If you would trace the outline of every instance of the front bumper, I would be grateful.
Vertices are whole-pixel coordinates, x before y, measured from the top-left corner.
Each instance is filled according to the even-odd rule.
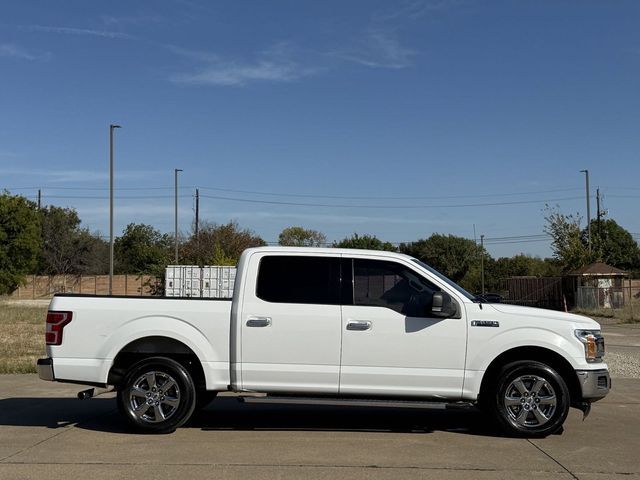
[[[581,387],[583,400],[593,402],[604,398],[609,392],[611,388],[611,381],[608,369],[602,369],[600,370],[577,370],[576,372]]]
[[[37,360],[37,371],[40,379],[48,381],[54,381],[55,379],[53,368],[53,362],[52,358],[42,358]]]

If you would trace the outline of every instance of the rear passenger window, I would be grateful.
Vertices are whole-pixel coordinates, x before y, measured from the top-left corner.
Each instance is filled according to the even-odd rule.
[[[377,306],[389,308],[407,316],[416,317],[425,317],[430,310],[433,294],[440,289],[414,271],[398,263],[386,261],[354,259],[354,304],[364,306]]]
[[[275,256],[265,256],[260,261],[256,293],[257,297],[268,302],[281,303],[316,304],[327,304],[336,305],[340,304],[340,259],[336,257]]]

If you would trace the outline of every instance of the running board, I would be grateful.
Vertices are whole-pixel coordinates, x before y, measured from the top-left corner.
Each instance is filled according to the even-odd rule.
[[[473,407],[473,404],[468,402],[454,402],[456,403],[403,400],[373,399],[341,398],[305,397],[285,396],[241,396],[237,399],[243,403],[252,404],[284,404],[303,405],[326,406],[342,406],[388,408],[432,409],[440,410],[451,409],[465,409]]]

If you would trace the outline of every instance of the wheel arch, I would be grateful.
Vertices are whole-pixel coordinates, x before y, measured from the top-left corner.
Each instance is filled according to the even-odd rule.
[[[478,402],[481,403],[490,396],[497,382],[497,376],[502,367],[514,361],[536,361],[547,365],[552,368],[562,377],[566,384],[570,395],[570,401],[572,406],[577,405],[582,399],[582,393],[578,378],[572,365],[560,354],[554,351],[544,347],[532,346],[519,346],[503,352],[493,360],[485,371],[482,378]]]
[[[197,387],[204,387],[206,383],[205,375],[200,358],[188,345],[174,338],[160,335],[150,335],[133,340],[120,349],[115,357],[109,370],[107,384],[118,386],[131,366],[146,358],[158,356],[170,358],[180,363],[190,372]]]

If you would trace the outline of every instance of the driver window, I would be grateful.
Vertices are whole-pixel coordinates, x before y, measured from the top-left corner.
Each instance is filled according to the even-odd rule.
[[[377,306],[389,308],[409,317],[425,317],[431,306],[433,292],[441,290],[414,271],[398,263],[387,261],[354,259],[354,304],[362,306]]]

